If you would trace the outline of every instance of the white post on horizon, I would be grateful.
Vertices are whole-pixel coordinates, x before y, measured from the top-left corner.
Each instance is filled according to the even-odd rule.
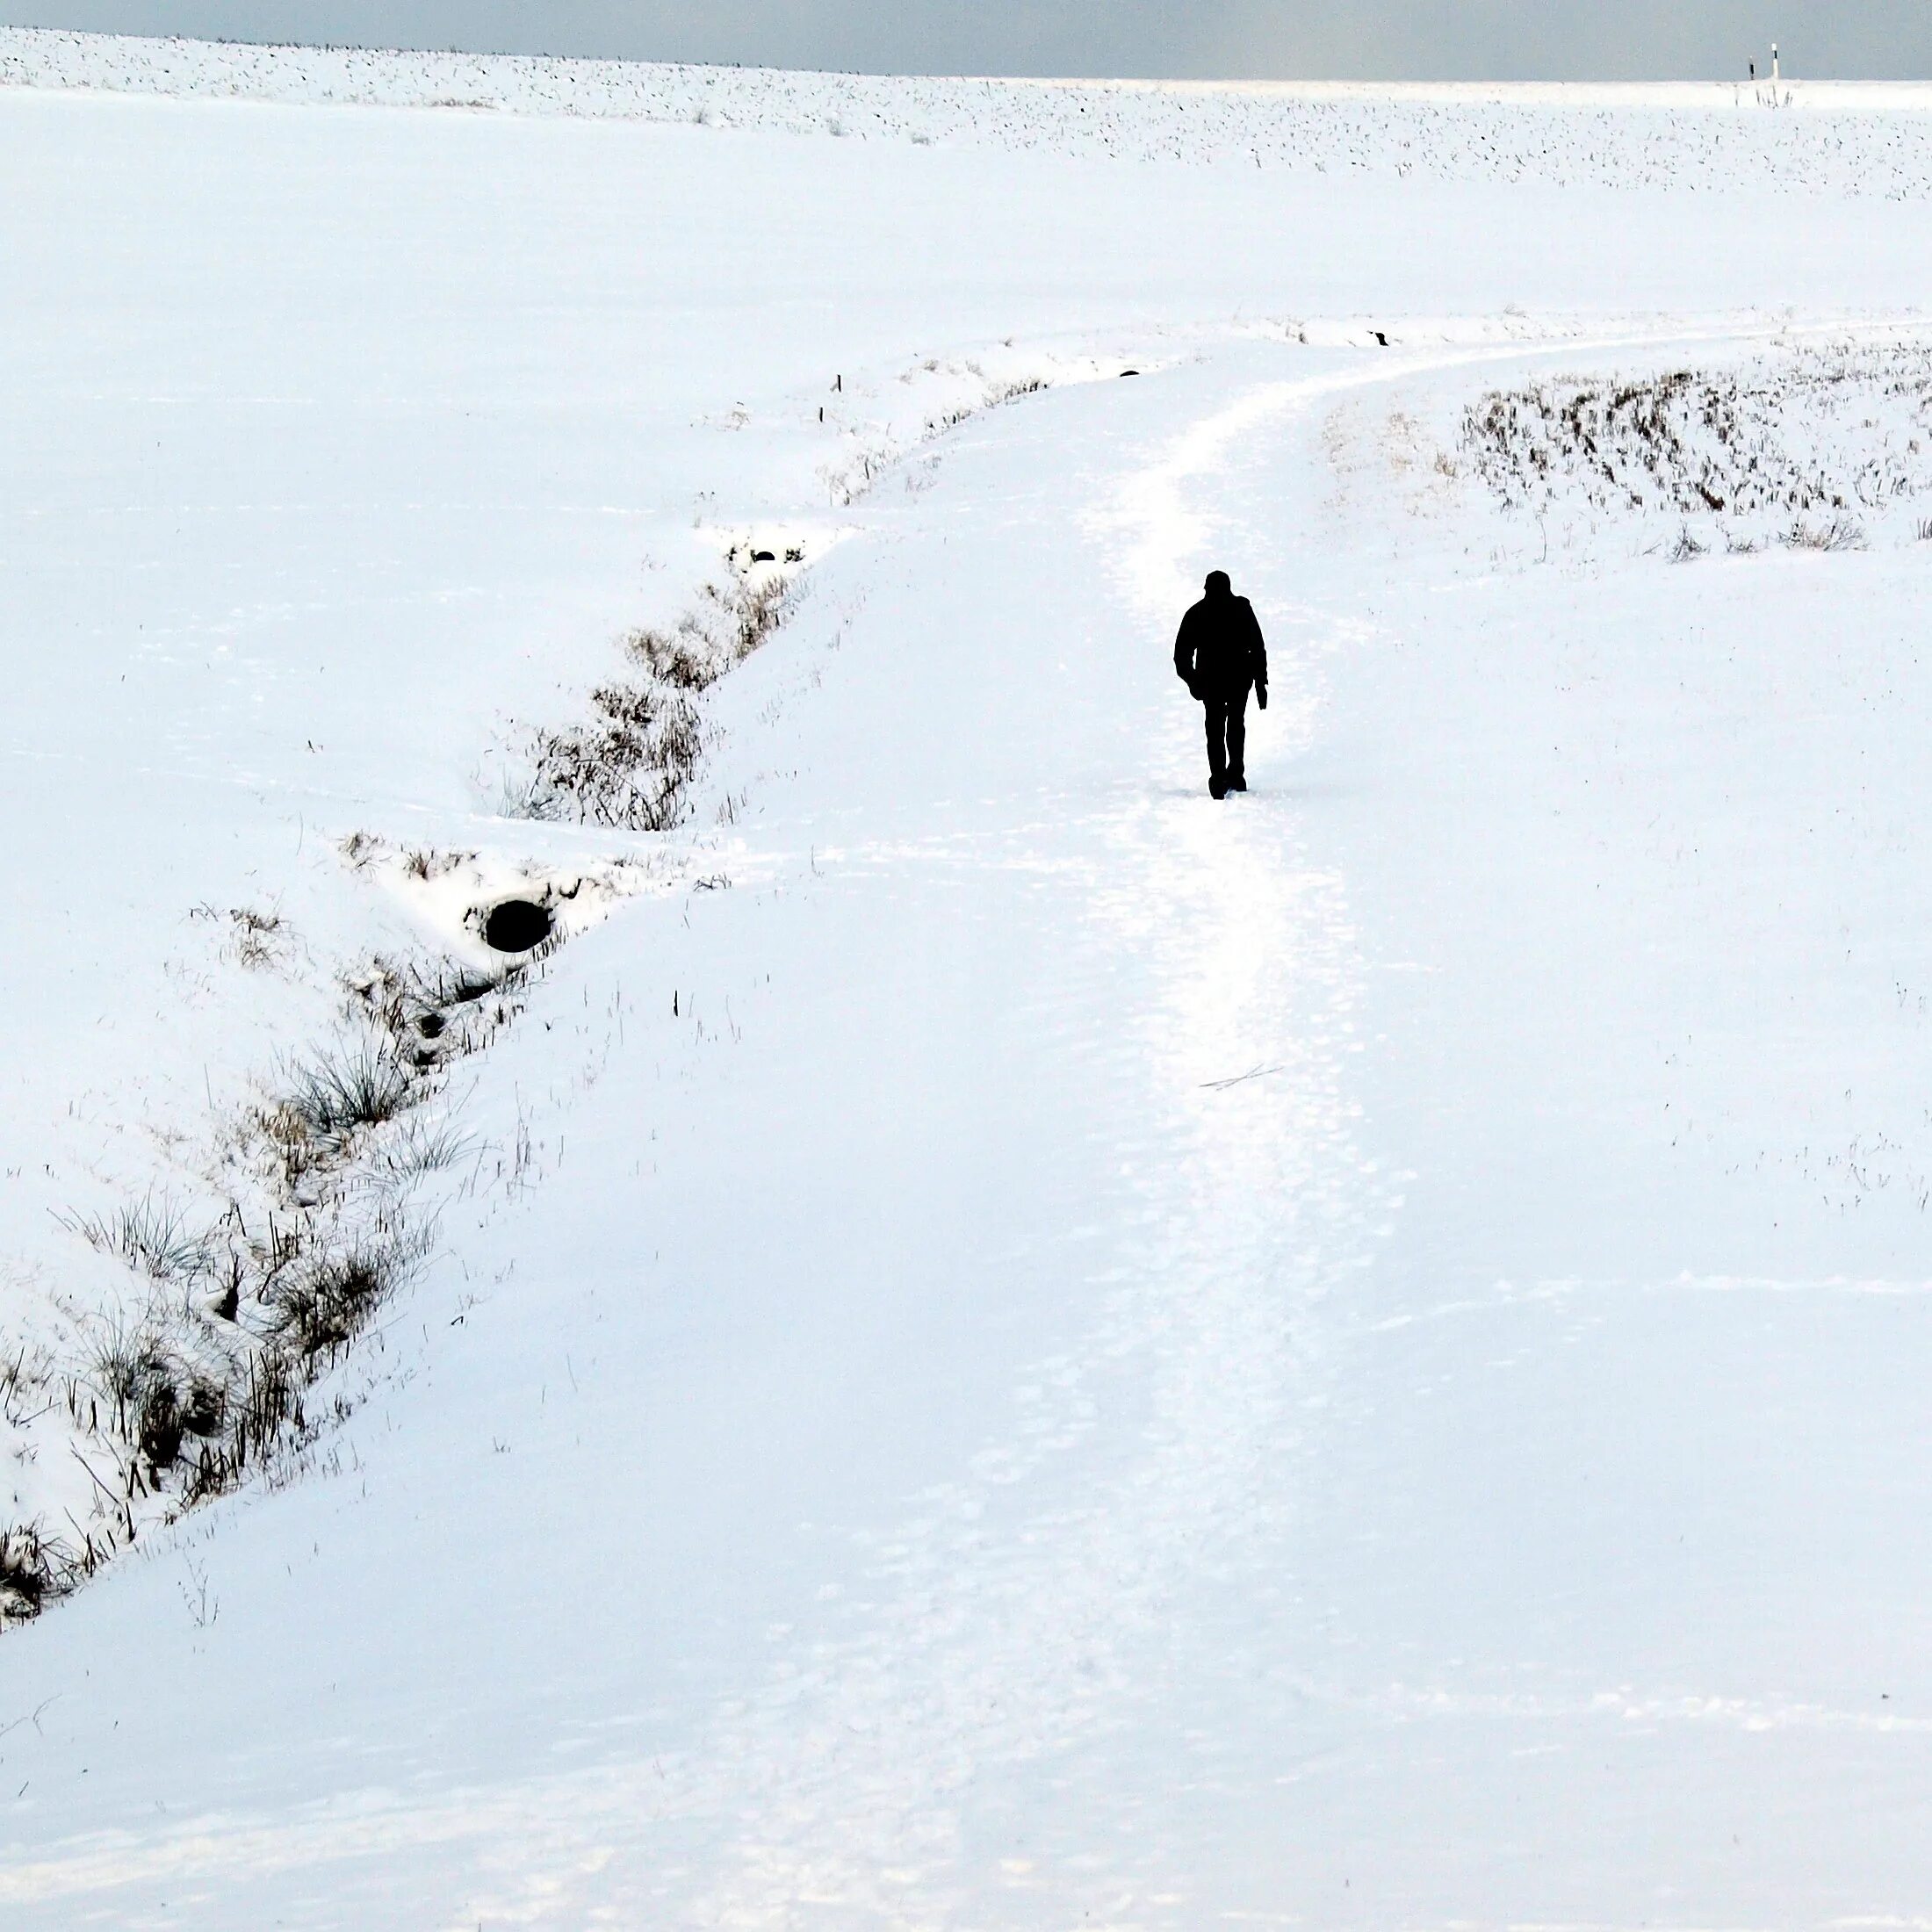
[[[1775,87],[1780,77],[1778,48],[1775,40],[1771,47],[1771,54],[1772,66],[1771,77]]]

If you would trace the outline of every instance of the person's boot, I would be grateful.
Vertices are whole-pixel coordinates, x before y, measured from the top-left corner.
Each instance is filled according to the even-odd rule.
[[[1244,775],[1239,773],[1230,774],[1226,782],[1226,790],[1232,792],[1245,792],[1248,789],[1245,782]]]
[[[1224,799],[1228,788],[1227,781],[1217,775],[1212,775],[1209,780],[1208,788],[1211,797],[1216,800]]]

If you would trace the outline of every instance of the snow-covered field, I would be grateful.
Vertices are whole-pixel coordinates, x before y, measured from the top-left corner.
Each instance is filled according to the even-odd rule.
[[[0,83],[202,99],[372,105],[667,122],[1080,156],[1301,169],[1318,175],[1732,190],[1748,184],[1856,196],[1922,198],[1932,178],[1932,83],[1762,82],[1513,85],[1330,83],[1200,83],[898,77],[587,60],[203,43],[0,29]]]
[[[1931,107],[1909,92],[1801,91],[1792,112],[1708,95],[1045,87],[221,48],[1,33],[0,87],[0,618],[13,923],[0,1019],[0,1516],[11,1565],[0,1645],[0,1914],[10,1927],[1907,1925],[1932,1921],[1932,868],[1922,582],[1932,562]],[[1207,799],[1197,717],[1166,660],[1178,615],[1217,563],[1257,602],[1273,667],[1244,799]],[[508,975],[480,916],[511,895],[544,904],[560,941]]]

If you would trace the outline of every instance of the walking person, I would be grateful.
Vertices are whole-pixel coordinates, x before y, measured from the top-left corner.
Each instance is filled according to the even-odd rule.
[[[1206,577],[1202,599],[1189,609],[1180,624],[1174,651],[1175,671],[1204,708],[1211,797],[1218,800],[1230,791],[1246,791],[1244,771],[1245,711],[1251,687],[1264,711],[1267,704],[1267,669],[1265,641],[1248,599],[1234,595],[1228,573],[1216,569]]]

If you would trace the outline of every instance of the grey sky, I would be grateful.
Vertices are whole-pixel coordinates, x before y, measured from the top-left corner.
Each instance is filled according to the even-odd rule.
[[[0,0],[0,22],[159,34],[622,56],[869,70],[1099,76],[1531,79],[1732,78],[1778,37],[1788,72],[1821,76],[1891,78],[1932,76],[1932,0]]]

